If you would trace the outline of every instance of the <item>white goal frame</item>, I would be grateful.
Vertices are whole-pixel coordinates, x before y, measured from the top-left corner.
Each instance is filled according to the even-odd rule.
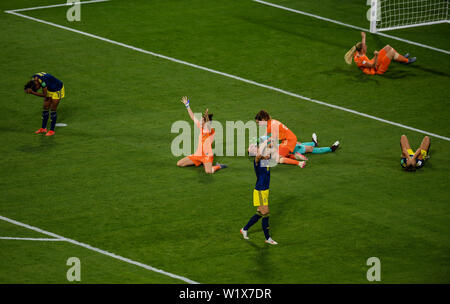
[[[383,16],[382,17],[383,9],[383,4],[390,1],[394,2],[396,0],[370,0],[371,9],[370,10],[370,32],[373,33],[398,29],[414,27],[428,25],[446,23],[450,23],[449,16],[450,18],[449,9],[449,4],[450,0],[447,0],[447,6],[445,14],[442,14],[440,20],[424,21],[420,20],[416,22],[408,20],[406,24],[400,25],[396,25],[385,27],[380,26]],[[429,0],[422,0],[424,4],[429,4]]]

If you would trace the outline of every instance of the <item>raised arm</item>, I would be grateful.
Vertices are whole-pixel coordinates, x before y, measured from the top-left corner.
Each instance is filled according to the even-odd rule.
[[[361,35],[362,39],[361,38],[362,47],[365,51],[366,47],[366,34],[365,32],[361,32]]]
[[[189,101],[188,97],[184,96],[185,97],[182,97],[181,101],[185,106],[191,119],[193,120],[195,125],[200,129],[201,128],[201,124],[195,117],[193,112],[190,108],[190,104],[189,106],[190,101]]]
[[[209,117],[209,109],[206,109],[204,114],[203,117],[203,118],[205,122],[204,127],[207,131],[207,132],[211,132],[211,125]]]

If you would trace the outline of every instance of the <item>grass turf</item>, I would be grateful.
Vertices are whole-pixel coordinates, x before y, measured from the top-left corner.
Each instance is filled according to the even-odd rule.
[[[0,214],[203,283],[366,283],[366,259],[374,255],[381,259],[383,283],[449,283],[449,182],[447,169],[449,142],[432,137],[431,159],[424,169],[413,174],[402,172],[399,165],[399,138],[405,133],[415,149],[424,135],[298,99],[221,76],[198,70],[12,15],[2,14],[0,26],[4,43],[1,66],[9,85],[1,87],[1,114],[2,146]],[[358,31],[247,1],[116,1],[82,6],[82,22],[70,24],[65,18],[66,7],[30,11],[25,14],[200,65],[445,136],[450,133],[447,90],[450,62],[448,55],[368,34],[369,53],[388,43],[402,53],[408,51],[419,58],[417,64],[408,67],[393,62],[385,76],[368,77],[343,62],[343,55],[360,37]],[[323,146],[340,139],[342,146],[337,153],[311,156],[305,169],[279,165],[272,171],[271,192],[271,229],[273,238],[281,244],[275,247],[264,245],[259,223],[250,230],[250,242],[243,241],[238,232],[252,214],[251,196],[255,180],[251,160],[246,157],[217,157],[230,168],[207,177],[201,168],[176,168],[177,159],[170,152],[172,122],[189,119],[178,100],[183,95],[190,95],[193,109],[198,112],[208,107],[218,121],[251,120],[261,107],[283,122],[303,140],[308,141],[311,133],[316,132]],[[72,255],[80,257],[83,269],[82,282],[159,283],[180,282],[65,243],[45,244],[0,240],[1,283],[65,283],[65,260]],[[21,88],[31,74],[39,71],[50,72],[64,81],[67,95],[58,110],[59,121],[69,124],[52,138],[31,134],[40,124],[41,99],[21,93]],[[337,14],[328,1],[278,1],[283,5],[366,27],[362,16],[367,8],[358,1],[348,1]],[[391,34],[450,50],[447,25],[399,30]],[[53,1],[15,1],[14,5],[1,3],[1,10],[58,3]],[[18,227],[2,225],[2,236],[18,236]],[[38,271],[44,262],[48,274]]]

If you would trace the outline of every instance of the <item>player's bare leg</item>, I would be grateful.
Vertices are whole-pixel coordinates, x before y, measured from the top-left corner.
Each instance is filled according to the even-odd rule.
[[[184,158],[178,161],[177,164],[178,167],[185,167],[192,166],[196,165],[192,162],[193,161],[188,158],[190,157],[184,157]]]
[[[427,151],[428,154],[428,152],[429,148],[431,144],[429,136],[425,136],[422,141],[420,147],[423,150]]]
[[[205,172],[205,173],[209,174],[213,174],[214,172],[212,163],[205,163],[203,164]]]
[[[213,166],[212,162],[210,163],[204,163],[203,166],[204,164],[205,173],[210,174],[212,174],[220,170],[220,169],[227,168],[227,165],[216,163],[217,164]]]
[[[383,48],[386,52],[386,56],[391,60],[398,61],[396,62],[406,63],[408,64],[416,61],[416,57],[411,58],[407,58],[409,57],[409,54],[406,55],[408,56],[403,56],[390,46],[388,45],[387,45]]]
[[[406,136],[407,135],[402,135],[401,138],[400,144],[402,152],[402,157],[408,159],[409,157],[408,149],[411,149],[409,142]]]

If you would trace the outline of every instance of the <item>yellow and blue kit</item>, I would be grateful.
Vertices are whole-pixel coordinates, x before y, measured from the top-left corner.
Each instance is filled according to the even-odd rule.
[[[416,161],[416,169],[419,169],[423,167],[425,163],[425,161],[427,157],[427,151],[426,151],[422,149],[420,155],[418,156],[422,158],[421,159],[417,158]],[[407,159],[403,157],[401,159],[401,166],[404,168],[406,168],[407,164]],[[414,156],[415,153],[412,149],[408,149],[407,151],[410,159],[411,158]]]
[[[268,160],[261,160],[258,162],[254,161],[254,168],[257,179],[253,194],[253,202],[254,206],[263,206],[268,205],[269,192],[270,176],[270,168]]]
[[[41,73],[37,73],[32,76],[33,80],[35,77],[39,79],[38,80],[42,88],[47,88],[47,97],[49,97],[53,99],[61,99],[65,97],[65,91],[63,82],[52,75],[48,73],[42,72]]]

